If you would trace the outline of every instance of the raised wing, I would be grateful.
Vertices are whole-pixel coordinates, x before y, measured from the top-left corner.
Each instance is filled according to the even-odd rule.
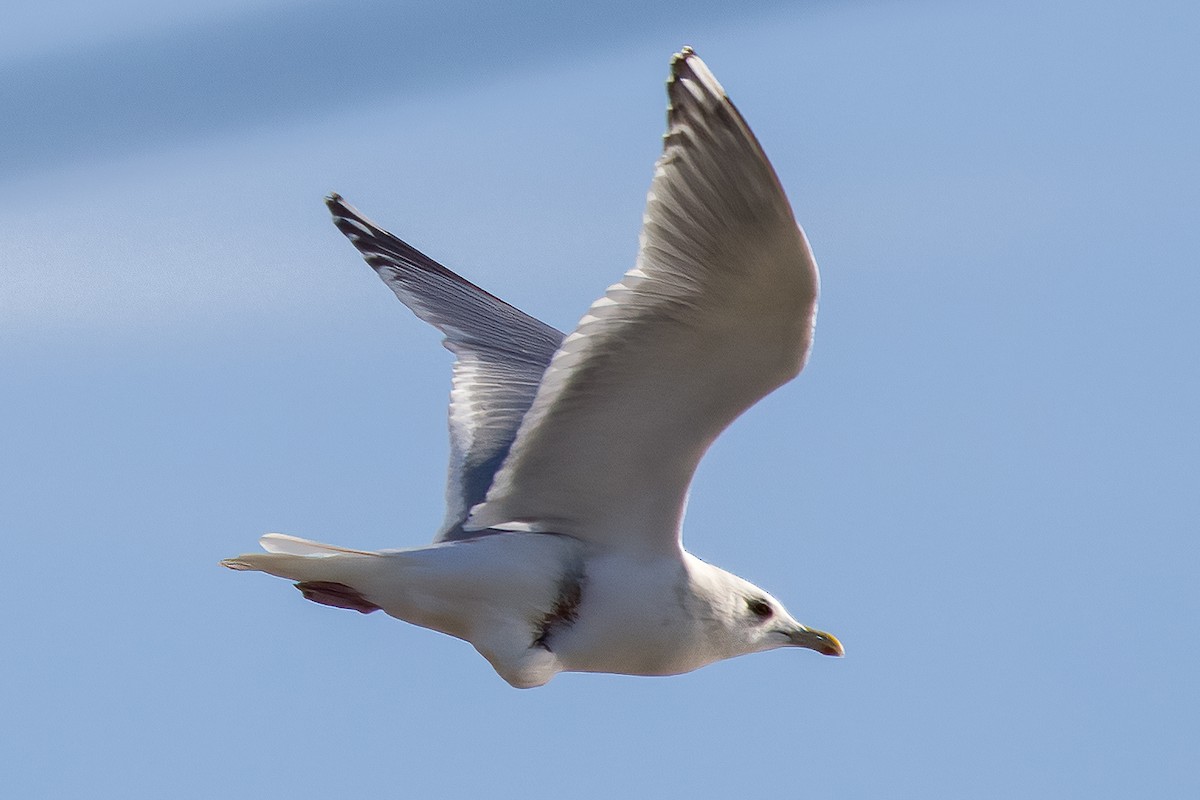
[[[799,373],[808,355],[816,311],[818,275],[812,255],[776,176],[760,146],[714,76],[688,47],[673,59],[669,87],[668,130],[649,193],[637,265],[593,305],[555,355],[485,503],[473,510],[467,529],[503,526],[561,532],[617,548],[663,551],[680,547],[679,534],[688,485],[701,456],[727,425],[761,397]]]
[[[543,373],[563,339],[563,334],[470,283],[360,215],[336,193],[325,199],[337,226],[406,306],[445,335],[444,346],[456,355],[449,412],[450,458],[446,493],[447,515],[436,542],[479,535],[463,532],[462,524],[472,506],[483,501],[494,475],[506,457],[519,425],[534,398]]]

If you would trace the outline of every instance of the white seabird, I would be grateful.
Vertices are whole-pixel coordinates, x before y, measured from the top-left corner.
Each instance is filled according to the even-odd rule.
[[[513,687],[538,687],[562,671],[665,675],[687,672],[722,659],[791,645],[839,657],[844,651],[835,636],[799,624],[770,593],[683,550],[681,528],[689,483],[700,458],[721,431],[758,399],[799,374],[810,350],[817,305],[819,272],[772,167],[751,131],[711,72],[689,47],[673,57],[668,85],[668,128],[648,196],[637,264],[593,305],[568,337],[470,283],[364,218],[335,194],[326,199],[336,224],[404,304],[445,334],[444,345],[456,355],[449,413],[451,448],[445,523],[429,547],[373,552],[342,548],[273,533],[260,539],[266,551],[221,562],[232,569],[261,571],[292,580],[309,600],[366,613],[381,609],[393,617],[469,641]]]

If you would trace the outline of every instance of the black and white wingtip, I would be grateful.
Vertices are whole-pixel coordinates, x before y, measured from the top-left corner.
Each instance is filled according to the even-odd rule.
[[[393,277],[415,270],[440,274],[451,280],[467,284],[477,291],[482,291],[367,218],[335,192],[328,195],[325,201],[336,227],[358,249],[365,260],[394,290]],[[409,300],[403,297],[403,301],[408,304]]]
[[[691,47],[684,47],[672,57],[670,73],[666,85],[668,100],[667,117],[668,129],[665,135],[665,146],[670,147],[676,137],[686,138],[694,134],[693,129],[713,126],[740,129],[747,138],[752,138],[748,127],[730,100],[721,84]]]
[[[680,83],[689,88],[699,101],[706,94],[723,101],[728,99],[724,89],[710,70],[690,46],[684,46],[680,52],[674,54],[671,64],[671,74],[668,80],[668,92],[670,93],[674,85]]]
[[[691,47],[686,46],[672,57],[670,75],[666,84],[668,98],[667,117],[667,130],[664,134],[664,157],[669,161],[673,150],[685,151],[690,148],[707,146],[702,143],[715,131],[725,131],[747,143],[753,152],[753,157],[769,165],[766,156],[749,126],[714,75]],[[771,170],[771,180],[778,182]]]
[[[351,206],[336,192],[331,192],[325,199],[325,203],[331,214],[335,225],[346,237],[356,244],[363,237],[379,238],[381,234],[388,235],[360,214],[356,209]]]

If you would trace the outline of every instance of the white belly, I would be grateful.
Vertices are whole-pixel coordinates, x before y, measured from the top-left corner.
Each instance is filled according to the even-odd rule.
[[[677,558],[637,559],[619,555],[602,555],[588,559],[577,617],[571,624],[556,632],[548,644],[565,671],[614,673],[640,675],[665,675],[691,671],[715,660],[704,645],[706,630],[694,612],[696,601],[689,590],[690,586],[686,564]]]

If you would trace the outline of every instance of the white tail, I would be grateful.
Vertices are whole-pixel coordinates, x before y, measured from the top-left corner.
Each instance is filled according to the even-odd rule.
[[[221,561],[221,565],[231,569],[259,571],[297,581],[335,581],[344,580],[344,576],[357,572],[364,559],[372,560],[380,554],[374,552],[344,548],[276,533],[269,533],[260,538],[260,543],[267,552],[246,554]]]
[[[302,556],[324,556],[336,554],[371,555],[377,555],[377,553],[340,547],[279,533],[267,533],[260,538],[260,544],[266,552]]]

